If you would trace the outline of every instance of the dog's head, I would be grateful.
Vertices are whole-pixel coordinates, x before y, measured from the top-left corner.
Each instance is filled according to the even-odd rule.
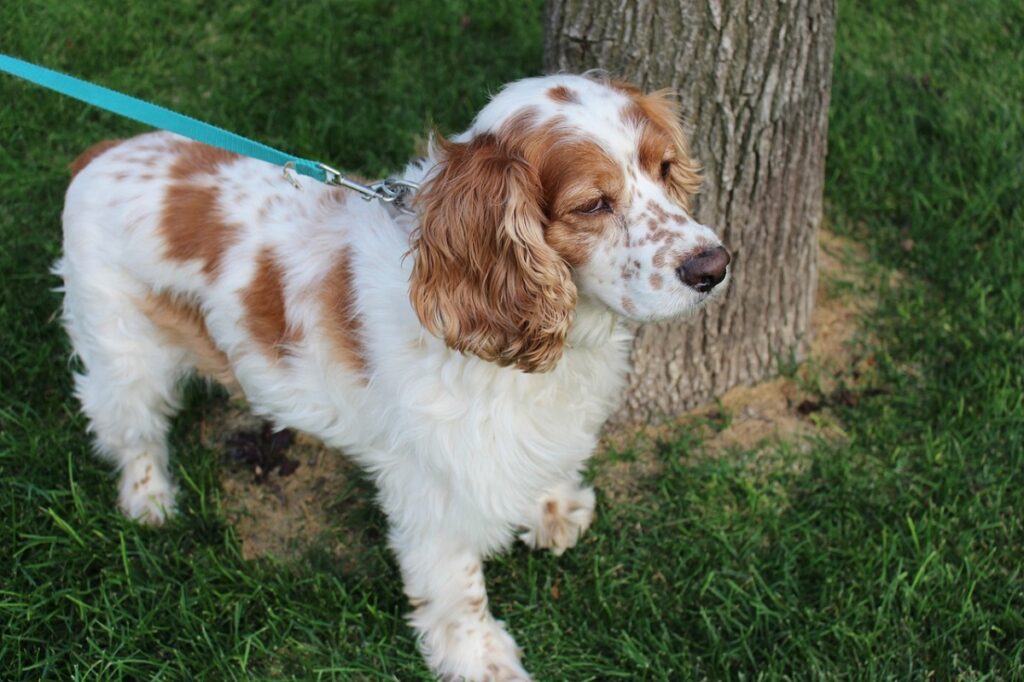
[[[519,81],[504,88],[480,113],[469,130],[451,140],[437,139],[433,153],[438,162],[417,199],[421,220],[412,240],[416,257],[411,284],[411,300],[423,325],[453,348],[529,372],[552,370],[562,353],[579,294],[584,295],[633,320],[650,321],[681,316],[704,304],[726,278],[730,256],[713,231],[690,218],[690,202],[700,183],[698,167],[688,154],[676,106],[665,92],[645,94],[632,86],[581,76],[560,75]]]

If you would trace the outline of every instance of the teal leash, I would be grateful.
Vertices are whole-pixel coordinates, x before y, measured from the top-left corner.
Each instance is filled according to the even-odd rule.
[[[295,187],[302,187],[287,171],[291,170],[326,184],[346,187],[360,193],[367,199],[375,198],[386,203],[392,203],[401,211],[411,213],[404,203],[418,188],[417,184],[406,180],[389,178],[368,186],[346,178],[342,173],[320,162],[293,156],[269,146],[215,126],[157,105],[0,53],[0,70],[35,84],[147,125],[172,132],[206,144],[282,167],[287,178]]]

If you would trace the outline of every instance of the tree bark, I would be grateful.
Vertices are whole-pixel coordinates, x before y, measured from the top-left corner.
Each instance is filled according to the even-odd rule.
[[[754,383],[777,371],[781,363],[801,358],[808,345],[817,274],[817,236],[822,216],[822,197],[835,22],[835,0],[547,0],[545,28],[545,66],[551,72],[601,68],[648,91],[668,87],[680,97],[684,122],[695,156],[704,166],[704,185],[695,210],[698,219],[717,230],[733,255],[731,284],[722,304],[703,311],[693,320],[643,326],[635,341],[629,390],[614,422],[660,421],[694,407],[736,385]]]

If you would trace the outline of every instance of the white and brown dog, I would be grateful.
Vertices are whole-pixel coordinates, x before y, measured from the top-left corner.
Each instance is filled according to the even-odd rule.
[[[423,184],[413,217],[308,179],[299,192],[272,166],[161,132],[95,145],[75,162],[64,213],[64,255],[54,269],[65,280],[64,322],[85,370],[74,379],[100,453],[120,469],[120,507],[131,517],[156,526],[174,513],[176,488],[168,467],[167,435],[183,378],[196,372],[242,390],[253,410],[278,424],[315,435],[355,459],[376,481],[424,655],[433,670],[448,679],[527,679],[516,643],[488,610],[481,562],[516,539],[559,553],[574,545],[593,517],[594,491],[581,482],[581,472],[624,385],[630,336],[620,320],[654,321],[688,314],[722,288],[730,258],[713,231],[691,219],[688,202],[700,183],[670,99],[596,77],[560,75],[516,81],[499,92],[462,135],[435,143],[427,159],[408,165],[402,177]]]

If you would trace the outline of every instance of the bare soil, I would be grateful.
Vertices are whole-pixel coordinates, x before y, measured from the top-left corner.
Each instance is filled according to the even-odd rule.
[[[249,560],[270,555],[280,558],[295,558],[314,545],[327,549],[340,559],[347,561],[365,549],[362,529],[348,526],[342,522],[372,503],[372,492],[359,475],[355,466],[339,452],[329,449],[316,439],[298,432],[286,455],[299,465],[285,476],[280,470],[258,471],[249,463],[231,461],[229,442],[236,434],[258,432],[263,426],[262,420],[248,413],[242,401],[232,400],[213,409],[203,423],[205,445],[222,454],[221,480],[224,508],[240,539],[243,557]]]

